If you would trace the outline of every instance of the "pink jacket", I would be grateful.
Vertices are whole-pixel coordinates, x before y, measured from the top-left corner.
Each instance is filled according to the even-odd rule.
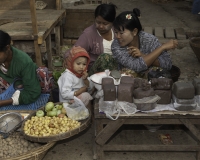
[[[84,30],[75,44],[75,46],[80,46],[85,49],[88,53],[90,57],[90,65],[89,63],[88,69],[88,71],[98,57],[99,55],[103,53],[103,38],[99,35],[95,26],[95,23]],[[68,51],[65,55],[65,58],[68,54]]]

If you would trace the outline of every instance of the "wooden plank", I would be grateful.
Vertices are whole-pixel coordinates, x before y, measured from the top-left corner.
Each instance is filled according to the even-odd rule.
[[[199,160],[200,160],[200,154],[199,150],[196,154],[196,159]]]
[[[186,35],[184,29],[182,28],[175,28],[175,31],[177,39],[180,40],[186,39]]]
[[[28,9],[30,8],[29,1],[27,0],[0,0],[0,9],[4,9],[13,10],[19,9],[23,10],[24,9]],[[56,9],[56,4],[55,0],[41,0],[46,3],[47,3],[47,5],[45,9]]]
[[[38,66],[42,66],[42,60],[40,48],[38,44],[37,40],[34,40],[35,56],[36,56],[36,63]]]
[[[110,121],[102,131],[97,135],[95,140],[97,144],[102,145],[104,145],[115,132],[124,124],[125,119],[119,119],[115,121],[111,121],[110,119]]]
[[[103,148],[104,151],[200,151],[200,145],[104,145]]]
[[[13,21],[13,22],[2,25],[0,27],[1,30],[4,30],[9,33],[13,40],[33,40],[37,37],[37,33],[34,37],[32,26],[30,10],[21,11],[19,10],[12,10],[8,12],[9,11],[4,10],[0,10],[0,19],[5,19]],[[43,37],[41,38],[41,42],[39,39],[39,44],[41,44],[51,31],[65,16],[65,10],[41,10],[43,11],[38,10],[36,11],[37,15],[37,23],[38,33],[40,33]]]
[[[98,145],[97,146],[97,159],[100,160],[105,160],[104,155],[103,147]]]
[[[165,37],[169,39],[175,39],[176,38],[175,35],[174,29],[171,27],[166,27],[165,30]]]
[[[64,39],[64,33],[63,28],[64,26],[62,24],[62,20],[60,23],[60,43],[61,47],[64,43],[63,41],[64,41],[63,37]]]
[[[35,4],[35,0],[31,0],[29,1],[30,3],[31,19],[33,32],[33,35],[37,35],[38,33],[37,21],[36,12]],[[34,40],[35,51],[36,59],[36,63],[38,66],[42,66],[42,59],[40,49],[38,43],[38,41],[36,40]]]
[[[61,9],[61,0],[56,0],[56,9],[59,10]]]
[[[96,135],[98,135],[101,131],[102,129],[103,131],[103,123],[102,125],[101,120],[96,120],[95,118],[94,123],[94,136],[93,151],[93,159],[100,159],[100,156],[98,155],[102,155],[104,154],[100,152],[102,152],[102,149],[96,144],[95,139]]]
[[[60,55],[60,26],[59,25],[55,27],[55,39],[56,51],[56,55]]]
[[[22,50],[27,53],[34,53],[35,51],[34,45],[34,41],[28,40],[29,41],[23,40],[25,41],[13,41],[13,46],[21,50]],[[42,44],[39,46],[40,48],[41,53],[43,53],[47,52],[46,44],[44,40],[43,44]]]
[[[155,36],[158,38],[164,38],[164,31],[162,27],[155,27],[154,32]]]
[[[47,53],[48,64],[48,68],[51,70],[53,70],[52,57],[52,51],[51,38],[51,34],[49,34],[49,35],[46,39]]]
[[[29,0],[30,4],[31,18],[33,32],[33,35],[37,35],[38,33],[37,20],[36,11],[35,4],[35,0],[30,0],[30,2]]]
[[[153,34],[153,28],[151,27],[144,27],[144,32],[146,32],[152,34]]]
[[[200,131],[191,123],[189,119],[180,119],[180,120],[191,132],[200,142]]]

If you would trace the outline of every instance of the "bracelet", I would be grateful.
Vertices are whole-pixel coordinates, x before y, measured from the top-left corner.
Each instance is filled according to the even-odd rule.
[[[74,93],[74,96],[76,96],[76,90]]]

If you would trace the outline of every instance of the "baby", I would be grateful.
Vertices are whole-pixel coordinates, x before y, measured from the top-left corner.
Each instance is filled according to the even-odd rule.
[[[73,102],[74,96],[82,100],[85,105],[87,105],[92,98],[90,94],[88,92],[91,88],[91,83],[88,79],[88,77],[87,68],[90,61],[90,58],[86,50],[81,47],[77,46],[73,46],[69,54],[66,59],[66,69],[59,78],[58,80],[59,92],[59,98],[60,102]]]

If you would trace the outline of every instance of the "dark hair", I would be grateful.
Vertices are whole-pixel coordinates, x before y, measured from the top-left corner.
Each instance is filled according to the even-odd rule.
[[[139,33],[142,29],[142,27],[140,21],[138,17],[140,16],[140,10],[136,8],[134,8],[133,11],[134,12],[128,11],[123,12],[117,16],[113,24],[114,28],[118,30],[122,30],[127,29],[131,31],[132,31],[136,28],[137,28]],[[132,17],[129,19],[126,17],[129,13]]]
[[[5,51],[7,45],[10,45],[11,41],[11,38],[9,34],[1,30],[0,31],[0,51],[2,51],[0,52]]]
[[[98,6],[97,7],[95,10],[95,18],[98,16],[100,16],[104,19],[109,22],[113,22],[115,20],[116,14],[116,10],[117,6],[111,3],[107,4],[101,4]]]

